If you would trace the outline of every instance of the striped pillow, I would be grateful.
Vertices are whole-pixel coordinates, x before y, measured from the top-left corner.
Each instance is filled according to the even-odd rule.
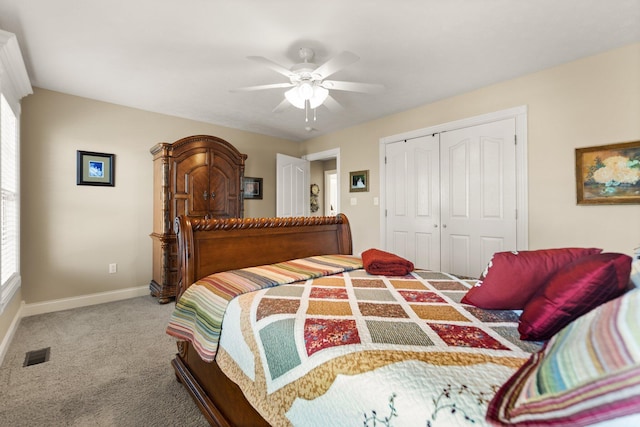
[[[498,391],[488,406],[487,421],[525,426],[538,425],[563,425],[580,426],[624,416],[640,412],[640,289],[635,289],[622,296],[600,306],[571,323],[548,341],[544,348],[530,358]]]

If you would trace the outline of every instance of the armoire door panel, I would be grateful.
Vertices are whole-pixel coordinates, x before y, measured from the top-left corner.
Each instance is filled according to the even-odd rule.
[[[206,215],[207,211],[207,202],[204,200],[208,193],[209,180],[208,176],[209,158],[206,148],[188,152],[183,155],[176,158],[172,166],[173,176],[171,190],[172,199],[174,207],[173,211],[175,215],[202,216]]]
[[[239,213],[238,209],[240,205],[236,202],[240,197],[240,192],[239,183],[235,175],[235,165],[225,156],[216,155],[212,153],[212,165],[210,169],[210,187],[209,210],[214,217],[221,218],[239,217]]]
[[[185,182],[187,189],[186,197],[185,199],[186,203],[183,209],[177,210],[177,212],[183,212],[182,215],[195,216],[205,216],[208,211],[208,202],[209,196],[208,192],[209,188],[209,173],[207,165],[200,165],[189,172],[185,177]]]
[[[230,207],[230,196],[231,192],[229,187],[230,183],[230,179],[228,175],[221,170],[214,167],[210,171],[209,198],[207,208],[210,213],[215,217],[230,217],[235,216],[235,214]]]

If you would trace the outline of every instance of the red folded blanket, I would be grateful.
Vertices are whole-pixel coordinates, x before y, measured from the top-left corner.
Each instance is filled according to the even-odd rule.
[[[391,253],[376,249],[370,249],[363,252],[361,256],[363,261],[363,265],[366,271],[370,274],[396,276],[402,276],[407,274],[414,270],[414,266],[412,262],[396,255]]]

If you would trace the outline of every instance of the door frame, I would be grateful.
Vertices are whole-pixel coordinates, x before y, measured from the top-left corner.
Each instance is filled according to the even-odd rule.
[[[336,212],[340,214],[340,201],[341,197],[340,192],[341,171],[340,160],[340,148],[335,148],[320,152],[312,153],[302,156],[303,159],[310,161],[315,161],[332,159],[336,159],[337,183],[337,201]]]
[[[517,217],[516,232],[516,244],[517,250],[528,250],[528,182],[527,159],[527,105],[521,106],[458,120],[385,137],[379,140],[380,199],[382,208],[380,210],[380,240],[382,248],[387,248],[386,235],[386,213],[384,207],[386,207],[386,173],[385,160],[386,144],[408,140],[426,135],[438,133],[479,125],[511,118],[515,118],[516,128],[516,213]]]

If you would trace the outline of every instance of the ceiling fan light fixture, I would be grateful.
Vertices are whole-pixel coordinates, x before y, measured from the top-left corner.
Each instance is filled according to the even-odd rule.
[[[297,89],[299,97],[303,99],[304,100],[310,100],[314,95],[314,88],[313,86],[310,82],[304,81],[299,84]]]
[[[298,89],[298,87],[297,86],[292,88],[285,92],[285,98],[295,107],[300,109],[304,109],[305,108],[306,100],[300,97]]]
[[[314,109],[323,104],[327,98],[329,94],[328,90],[322,87],[318,86],[314,86],[313,91],[313,96],[309,99],[310,109]]]
[[[309,82],[302,82],[297,86],[285,92],[285,98],[295,107],[301,109],[305,109],[306,105],[306,101],[309,101],[309,108],[314,109],[323,104],[329,95],[329,91],[321,86],[315,85]]]

